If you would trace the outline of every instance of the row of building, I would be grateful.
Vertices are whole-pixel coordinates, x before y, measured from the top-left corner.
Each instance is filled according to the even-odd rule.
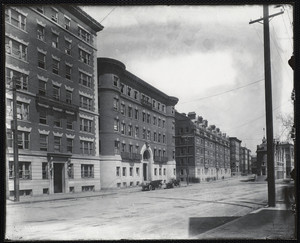
[[[171,177],[198,182],[205,180],[221,179],[242,173],[249,173],[251,169],[250,150],[241,146],[241,141],[234,137],[229,137],[213,125],[208,126],[207,121],[192,112],[187,115],[178,113],[175,109],[178,99],[162,92],[126,70],[125,65],[119,61],[107,58],[97,58],[97,33],[103,30],[103,26],[84,12],[81,8],[69,5],[49,6],[36,6],[27,7],[23,6],[6,6],[5,13],[6,108],[7,148],[7,191],[14,196],[14,188],[13,113],[13,106],[16,105],[19,163],[20,195],[31,195],[93,191],[108,188],[119,188],[139,185],[146,181],[160,179],[167,182]],[[16,86],[16,102],[13,101],[13,86]]]

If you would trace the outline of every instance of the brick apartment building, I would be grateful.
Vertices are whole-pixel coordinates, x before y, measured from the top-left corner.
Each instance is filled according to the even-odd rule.
[[[230,148],[229,137],[214,125],[208,126],[208,122],[200,116],[196,117],[196,112],[189,112],[188,115],[176,112],[175,117],[176,122],[175,129],[176,159],[177,178],[179,178],[182,182],[188,180],[192,182],[198,182],[206,180],[210,180],[223,179],[231,176],[230,161]]]
[[[240,169],[241,173],[246,174],[250,174],[251,172],[251,150],[245,147],[241,147],[240,150]]]
[[[125,69],[125,65],[119,61],[107,58],[98,58],[98,69],[99,111],[100,115],[99,124],[101,164],[101,188],[119,188],[138,185],[145,181],[160,179],[167,181],[168,179],[176,177],[175,152],[175,143],[174,139],[175,131],[175,112],[174,107],[179,99],[167,95],[147,83]]]
[[[242,141],[235,137],[231,137],[229,138],[230,142],[230,159],[231,171],[233,176],[236,175],[240,175],[241,168],[240,167],[241,161],[240,156],[241,142]]]
[[[97,51],[96,47],[97,33],[104,28],[78,7],[61,5],[55,6],[21,6],[5,6],[5,38],[6,84],[7,90],[6,94],[7,162],[8,191],[14,196],[14,167],[12,143],[12,129],[11,125],[13,101],[12,85],[14,81],[17,89],[17,120],[19,161],[20,195],[31,195],[74,192],[100,189],[99,137],[98,126],[98,89],[96,79],[97,75],[96,56]]]

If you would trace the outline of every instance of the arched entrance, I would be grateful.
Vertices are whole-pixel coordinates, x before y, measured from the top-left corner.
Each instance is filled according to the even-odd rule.
[[[148,181],[152,180],[152,171],[153,155],[152,151],[148,143],[145,143],[141,149],[142,161],[143,168],[142,166],[143,172],[143,179],[144,181]]]

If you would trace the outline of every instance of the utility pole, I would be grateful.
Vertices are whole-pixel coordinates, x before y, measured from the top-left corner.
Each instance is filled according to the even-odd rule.
[[[264,38],[264,49],[265,83],[265,98],[266,120],[267,146],[267,168],[268,190],[268,203],[269,207],[275,207],[276,205],[275,179],[274,158],[273,132],[273,124],[272,101],[272,96],[271,73],[270,47],[269,24],[269,18],[270,18],[283,13],[283,11],[275,14],[269,15],[268,5],[263,5],[263,18],[248,22],[251,24],[263,20]]]
[[[18,202],[19,200],[19,172],[18,153],[18,139],[17,120],[17,102],[16,85],[16,81],[14,77],[12,78],[13,92],[13,119],[11,122],[11,126],[13,133],[13,143],[14,163],[14,201]]]

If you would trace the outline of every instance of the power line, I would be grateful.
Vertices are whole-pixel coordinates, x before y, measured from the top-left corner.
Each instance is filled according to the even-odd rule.
[[[100,21],[100,25],[114,10],[118,7],[116,5],[104,18]]]
[[[201,100],[214,97],[225,94],[226,93],[227,93],[243,88],[254,84],[260,82],[264,81],[264,79],[260,79],[260,80],[255,81],[251,83],[249,83],[246,85],[234,88],[235,89],[228,90],[223,92],[208,96],[199,98],[192,100],[184,102],[181,102],[181,104],[188,103],[199,100]]]

